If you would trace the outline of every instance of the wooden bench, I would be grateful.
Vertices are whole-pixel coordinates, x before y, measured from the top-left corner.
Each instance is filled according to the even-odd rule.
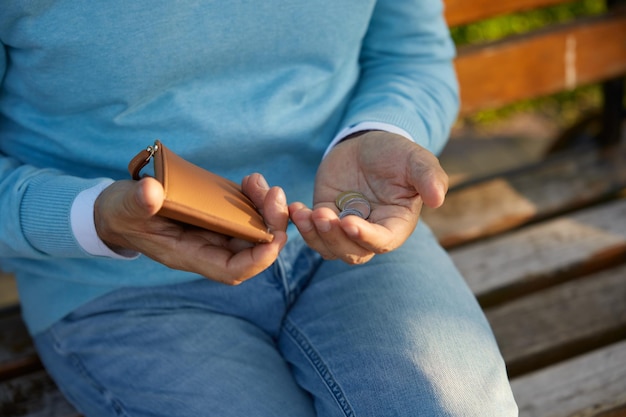
[[[449,251],[483,307],[503,352],[522,417],[626,417],[626,142],[617,140],[623,133],[623,76],[626,72],[626,12],[612,3],[610,12],[544,28],[538,31],[484,44],[460,47],[457,64],[463,99],[462,115],[591,83],[604,82],[605,102],[604,111],[597,120],[602,128],[590,147],[568,147],[565,141],[558,144],[563,150],[525,167],[478,178],[471,176],[453,186],[443,207],[435,211],[426,210],[423,216]],[[65,400],[42,367],[21,319],[16,298],[9,298],[0,309],[0,416],[74,417],[79,415]],[[463,25],[504,14],[567,3],[563,0],[446,0],[446,16],[451,26]],[[443,165],[452,146],[464,146],[462,141],[450,144],[442,156]]]
[[[459,47],[457,66],[462,93],[462,116],[526,99],[538,97],[592,83],[602,83],[604,106],[595,118],[594,129],[583,123],[556,139],[548,155],[527,165],[454,184],[442,209],[426,211],[423,216],[449,251],[483,307],[492,326],[506,362],[521,416],[552,417],[581,416],[626,416],[626,136],[624,132],[624,75],[626,71],[626,3],[610,1],[606,12],[590,17],[580,18],[487,43]],[[446,0],[448,24],[454,27],[505,14],[573,2],[558,0]],[[462,138],[453,146],[463,149]]]

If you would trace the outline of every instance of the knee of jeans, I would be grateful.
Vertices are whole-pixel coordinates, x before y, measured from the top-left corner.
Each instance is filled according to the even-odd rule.
[[[346,396],[354,408],[356,415],[375,415],[453,417],[518,417],[518,409],[508,381],[500,368],[490,370],[486,368],[470,375],[461,369],[443,365],[436,371],[422,369],[422,373],[412,383],[406,379],[407,375],[391,377],[380,379],[373,390],[366,390],[367,396]]]
[[[514,399],[504,363],[498,351],[488,348],[483,351],[468,351],[464,354],[428,361],[431,367],[421,370],[426,374],[429,381],[434,407],[440,408],[431,415],[457,417],[518,417],[518,409]]]
[[[422,340],[420,347],[382,352],[375,361],[368,363],[365,374],[362,367],[350,374],[361,375],[361,380],[355,384],[361,388],[355,391],[347,390],[347,397],[358,412],[361,406],[368,410],[363,415],[431,416],[444,417],[518,417],[518,408],[514,399],[502,357],[489,341],[483,348],[463,346],[460,339],[455,344],[432,338],[428,341]]]
[[[414,407],[420,407],[420,402],[427,402],[433,411],[424,415],[476,417],[514,417],[519,414],[512,392],[503,358],[491,331],[483,318],[470,315],[473,310],[452,315],[431,313],[421,317],[415,322],[405,323],[405,328],[411,336],[404,352],[399,352],[407,368],[414,368],[407,371],[406,377],[414,377],[417,385],[417,392],[421,393],[422,398],[416,398]]]

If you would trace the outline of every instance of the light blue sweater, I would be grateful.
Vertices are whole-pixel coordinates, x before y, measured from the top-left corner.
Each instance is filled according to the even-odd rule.
[[[262,172],[271,184],[284,187],[288,200],[310,202],[316,168],[331,139],[342,129],[361,122],[380,122],[397,126],[435,153],[442,149],[459,105],[451,60],[454,52],[442,15],[442,4],[435,0],[231,0],[227,2],[182,0],[178,1],[114,0],[103,2],[81,2],[66,0],[3,0],[0,23],[0,267],[17,275],[24,316],[31,333],[36,334],[85,302],[120,287],[174,283],[199,278],[192,274],[171,270],[142,256],[132,261],[90,256],[77,242],[70,225],[70,207],[78,194],[104,179],[125,179],[128,159],[158,138],[186,159],[238,182],[250,172]]]

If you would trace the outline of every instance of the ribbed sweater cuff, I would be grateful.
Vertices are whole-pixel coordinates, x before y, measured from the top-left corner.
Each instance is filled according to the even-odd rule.
[[[104,179],[93,179],[87,180],[69,176],[47,174],[31,179],[23,197],[20,212],[20,219],[23,233],[32,247],[44,255],[59,257],[85,257],[90,256],[81,247],[73,235],[71,224],[71,209],[73,201],[80,192],[94,186]]]

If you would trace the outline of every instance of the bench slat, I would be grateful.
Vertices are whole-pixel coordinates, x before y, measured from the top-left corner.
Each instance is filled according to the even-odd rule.
[[[618,12],[599,17],[580,19],[571,23],[555,26],[549,29],[496,42],[485,47],[472,46],[460,49],[456,64],[461,91],[462,105],[461,114],[467,114],[487,108],[495,108],[520,100],[545,95],[618,76],[626,73],[626,44],[615,40],[626,39],[626,13]]]
[[[446,20],[450,26],[458,26],[501,15],[565,3],[572,2],[572,0],[501,0],[497,1],[489,0],[474,0],[470,2],[466,0],[444,0]]]
[[[622,416],[626,403],[626,341],[621,342],[531,374],[512,380],[512,388],[520,409],[520,417],[595,417]],[[609,410],[618,410],[613,413]]]
[[[17,286],[15,280],[13,276],[7,273],[0,271],[0,310],[13,307],[19,303],[17,291]]]
[[[485,311],[492,327],[511,376],[517,376],[615,342],[626,338],[626,264],[621,266],[551,288]]]
[[[38,358],[30,337],[22,320],[18,309],[15,309],[11,312],[3,315],[0,319],[0,353],[0,381],[2,381],[33,370],[41,369],[42,366]]]
[[[35,373],[11,380],[0,383],[0,416],[56,417],[80,417],[79,413],[71,406],[63,396],[54,383],[44,371]]]
[[[617,264],[626,258],[626,197],[619,200],[529,227],[504,235],[499,236],[451,251],[451,257],[484,307],[529,293],[584,274]]]
[[[425,210],[423,218],[435,231],[484,307],[513,378],[513,390],[521,409],[520,417],[626,417],[626,250],[626,195],[618,199],[615,194],[626,188],[626,148],[607,153],[588,152],[542,161],[541,165],[452,189],[443,208],[436,211]],[[626,39],[626,11],[621,10],[600,17],[586,18],[491,43],[460,48],[456,62],[462,97],[461,115],[626,74],[626,43],[615,41]],[[10,295],[0,300],[0,416],[26,415],[30,417],[80,417],[74,408],[66,401],[40,363],[17,308],[11,308],[18,300],[13,286]],[[447,23],[455,26],[505,14],[572,2],[568,0],[445,0]],[[9,294],[3,287],[0,272],[0,294]]]
[[[422,217],[445,247],[449,248],[514,228],[533,220],[542,219],[588,205],[613,195],[626,187],[626,146],[605,151],[576,152],[548,160],[527,170],[521,170],[489,180],[450,190],[443,206],[435,210],[424,209]]]

